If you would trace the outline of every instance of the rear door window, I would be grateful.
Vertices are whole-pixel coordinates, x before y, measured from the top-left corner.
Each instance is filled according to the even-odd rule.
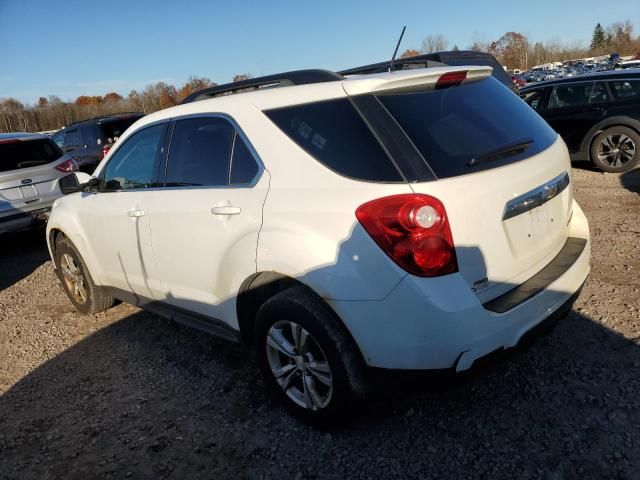
[[[84,126],[80,128],[82,139],[83,145],[86,145],[88,147],[94,147],[97,145],[98,135],[97,127],[94,125],[87,125],[89,126]]]
[[[223,186],[228,184],[230,162],[235,131],[233,126],[226,119],[218,117],[198,117],[176,121],[173,133],[167,163],[165,185],[169,187],[194,186]]]
[[[562,84],[553,87],[551,92],[548,109],[566,108],[577,107],[587,105],[590,101],[593,86],[593,82],[583,82],[585,83],[569,84]]]
[[[447,178],[489,169],[508,164],[527,158],[548,148],[556,140],[557,135],[546,122],[519,98],[493,78],[489,77],[480,81],[438,90],[411,93],[379,95],[378,98],[413,142],[438,178]],[[518,144],[527,144],[519,149],[511,149],[508,155],[495,155],[504,149]]]
[[[349,99],[344,98],[281,108],[265,111],[266,115],[292,140],[318,161],[338,174],[358,180],[388,182],[402,182],[403,178],[363,120],[355,110]]]
[[[59,159],[63,154],[59,147],[50,139],[17,140],[0,140],[0,172],[15,170],[34,167],[51,163]]]
[[[525,93],[521,93],[521,96],[525,102],[535,110],[539,111],[543,109],[542,99],[543,97],[543,90],[536,90],[532,91],[529,91]]]
[[[78,149],[80,145],[81,141],[79,133],[77,129],[72,129],[74,130],[69,130],[65,132],[64,143],[65,147],[65,151],[72,151]]]

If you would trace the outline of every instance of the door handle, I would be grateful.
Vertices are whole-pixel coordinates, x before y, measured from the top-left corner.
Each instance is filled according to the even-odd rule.
[[[216,206],[211,208],[211,213],[215,215],[236,215],[241,213],[241,208],[239,207],[229,205],[226,205],[222,206]]]
[[[145,211],[140,209],[132,209],[127,212],[127,215],[130,217],[136,218],[137,217],[141,217],[145,215]]]

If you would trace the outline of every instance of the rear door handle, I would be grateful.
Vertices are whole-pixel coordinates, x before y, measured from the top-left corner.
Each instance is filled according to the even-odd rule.
[[[218,206],[212,207],[211,212],[212,214],[217,215],[236,215],[241,213],[241,208],[235,206],[226,205],[222,206]]]
[[[145,211],[140,209],[132,209],[127,212],[127,216],[135,218],[136,217],[141,217],[145,215]]]

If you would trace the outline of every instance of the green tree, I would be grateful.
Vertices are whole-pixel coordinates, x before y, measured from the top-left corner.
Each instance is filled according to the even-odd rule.
[[[459,48],[457,44],[454,44],[453,48],[451,49],[454,51],[459,51]]]
[[[592,40],[590,46],[592,50],[598,49],[604,47],[606,42],[605,31],[601,24],[597,23],[592,36]]]

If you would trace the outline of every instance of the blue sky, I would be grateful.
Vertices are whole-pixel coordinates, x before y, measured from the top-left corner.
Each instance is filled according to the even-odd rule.
[[[66,99],[115,91],[126,95],[132,88],[139,89],[150,83],[162,80],[179,85],[191,75],[206,76],[219,83],[229,82],[235,73],[249,72],[255,76],[288,70],[314,67],[336,69],[383,60],[390,57],[402,26],[408,25],[401,49],[420,47],[422,38],[429,34],[442,33],[450,42],[464,48],[475,40],[488,41],[499,38],[505,31],[520,31],[532,41],[558,40],[567,43],[588,42],[596,22],[605,24],[630,19],[640,30],[640,0],[537,0],[533,2],[459,1],[305,1],[195,1],[131,0],[85,1],[0,0],[0,97],[16,97],[22,101],[33,102],[40,96],[54,94]]]

